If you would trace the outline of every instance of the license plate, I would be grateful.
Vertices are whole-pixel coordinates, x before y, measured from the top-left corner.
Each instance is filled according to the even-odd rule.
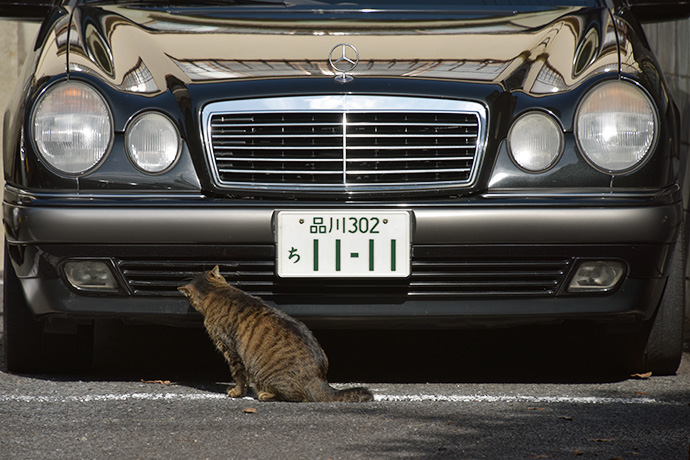
[[[277,275],[285,278],[328,277],[407,277],[410,273],[410,214],[406,211],[322,211],[282,211],[277,214]]]

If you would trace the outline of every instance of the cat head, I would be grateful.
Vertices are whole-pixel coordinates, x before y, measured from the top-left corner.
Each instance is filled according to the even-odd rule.
[[[220,272],[219,266],[215,266],[212,270],[201,274],[196,277],[189,283],[183,286],[177,288],[189,301],[192,306],[197,310],[202,313],[205,305],[204,301],[207,295],[215,289],[219,287],[227,287],[228,285],[225,279]]]

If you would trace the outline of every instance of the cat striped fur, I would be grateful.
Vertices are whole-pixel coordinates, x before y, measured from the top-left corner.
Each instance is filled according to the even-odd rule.
[[[250,385],[256,390],[259,400],[265,401],[272,400],[302,402],[364,402],[373,400],[373,395],[367,388],[359,387],[337,390],[327,383],[328,360],[325,353],[309,329],[302,323],[283,312],[266,304],[260,299],[229,285],[217,267],[201,274],[188,284],[178,288],[187,298],[192,306],[203,315],[205,327],[209,336],[228,363],[236,385],[228,387],[227,394],[234,398],[244,397]]]

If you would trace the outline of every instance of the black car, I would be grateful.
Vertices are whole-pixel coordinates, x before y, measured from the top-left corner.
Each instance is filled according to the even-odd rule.
[[[408,0],[326,0],[130,1],[66,0],[48,4],[2,2],[0,15],[43,20],[4,122],[4,225],[5,229],[4,314],[6,364],[11,371],[58,369],[67,361],[89,362],[94,322],[114,318],[136,322],[199,326],[200,318],[175,288],[197,274],[218,265],[229,282],[315,327],[451,328],[579,321],[632,338],[624,352],[633,369],[673,374],[680,361],[683,336],[685,248],[679,149],[679,114],[638,20],[667,19],[686,13],[686,5],[610,0],[432,0],[428,5]]]

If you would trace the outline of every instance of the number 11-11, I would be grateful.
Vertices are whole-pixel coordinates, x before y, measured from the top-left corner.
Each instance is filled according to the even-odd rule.
[[[363,257],[368,257],[368,269],[370,272],[374,272],[376,267],[375,256],[375,239],[368,239],[368,250],[366,255],[363,255],[358,252],[343,253],[341,241],[340,239],[335,239],[335,271],[337,272],[341,271],[342,267],[343,257],[347,258],[356,259]],[[395,272],[397,267],[396,252],[397,241],[394,239],[390,239],[390,271]],[[313,239],[313,271],[319,271],[319,257],[320,243],[318,239]],[[385,261],[379,261],[383,263]]]

